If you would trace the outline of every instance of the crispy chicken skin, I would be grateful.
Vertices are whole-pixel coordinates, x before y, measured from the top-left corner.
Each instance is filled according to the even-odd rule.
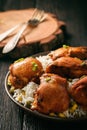
[[[72,78],[77,78],[82,76],[83,75],[87,75],[87,61],[85,61],[87,60],[83,61],[77,58],[67,57],[61,57],[51,63],[46,67],[46,73],[54,73],[59,75],[63,77]]]
[[[87,59],[87,47],[86,46],[74,47],[64,46],[66,47],[62,47],[54,51],[49,54],[53,60],[55,60],[60,57],[68,56],[72,57],[76,57],[80,59]]]
[[[43,71],[42,65],[37,59],[30,57],[29,58],[25,58],[25,59],[19,62],[14,62],[11,66],[10,64],[9,71],[10,69],[10,74],[9,79],[12,85],[16,88],[21,88],[25,86],[28,82],[34,80],[36,82],[38,82],[39,75],[40,77]]]
[[[87,106],[87,76],[86,76],[82,78],[71,86],[70,86],[68,90],[69,90],[70,95],[76,100],[74,101],[77,101],[80,105]]]
[[[42,75],[40,79],[41,81],[40,85],[35,94],[35,99],[32,105],[32,108],[30,109],[37,110],[42,113],[48,114],[52,112],[56,113],[58,112],[62,112],[68,109],[70,100],[69,97],[69,95],[66,88],[68,84],[67,85],[67,81],[66,79],[54,74],[46,73]]]

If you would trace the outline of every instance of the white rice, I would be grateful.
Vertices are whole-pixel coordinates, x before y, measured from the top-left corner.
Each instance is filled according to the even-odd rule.
[[[38,86],[37,84],[33,82],[29,82],[24,88],[20,89],[15,89],[14,91],[14,95],[12,96],[16,99],[15,100],[21,103],[25,106],[27,106],[27,103],[32,103],[34,100],[34,93],[36,90]]]
[[[38,87],[38,85],[37,84],[33,82],[29,82],[24,88],[20,89],[18,89],[14,90],[14,95],[12,96],[16,99],[15,100],[21,103],[25,106],[27,106],[27,103],[31,103],[30,104],[34,101],[34,93]],[[71,118],[74,117],[79,116],[77,117],[85,116],[87,113],[87,112],[83,111],[81,107],[79,105],[73,112],[72,114],[70,111],[70,109],[69,109],[61,114],[65,115],[64,116],[69,118],[70,116]],[[47,65],[52,62],[52,61],[49,55],[45,55],[47,56],[42,56],[36,57],[42,64],[44,70],[45,70]],[[75,82],[79,80],[80,79],[73,79],[70,83],[69,81],[69,86],[70,86],[75,83]],[[71,103],[73,101],[71,98]]]
[[[44,70],[45,70],[47,65],[52,62],[52,60],[49,55],[45,55],[47,56],[40,56],[35,58],[38,59],[42,64]]]
[[[86,112],[81,109],[83,108],[79,107],[72,113],[68,110],[62,113],[66,116],[64,117],[70,118],[77,117],[81,117],[86,115]]]

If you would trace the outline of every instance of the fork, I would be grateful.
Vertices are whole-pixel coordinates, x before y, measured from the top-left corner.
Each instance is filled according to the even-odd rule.
[[[44,11],[42,10],[35,9],[35,10],[31,18],[32,19],[30,19],[25,23],[24,23],[22,27],[16,35],[5,45],[2,51],[2,53],[7,53],[14,49],[16,46],[22,34],[27,27],[28,25],[34,27],[38,26],[38,24],[42,22],[46,17],[46,15],[44,15]]]

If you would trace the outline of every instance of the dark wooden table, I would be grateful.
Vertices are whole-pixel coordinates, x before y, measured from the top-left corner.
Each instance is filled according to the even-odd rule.
[[[76,0],[0,0],[0,10],[3,11],[14,9],[22,9],[35,7],[54,13],[58,16],[60,20],[62,20],[66,22],[67,31],[69,35],[68,36],[67,43],[68,43],[73,46],[85,45],[86,47],[87,43],[87,17],[86,15],[87,9],[85,0],[84,1]],[[0,59],[0,130],[47,130],[72,129],[76,128],[80,130],[81,129],[87,129],[87,124],[86,126],[87,121],[74,123],[62,124],[64,123],[53,122],[39,118],[23,110],[18,106],[11,101],[7,95],[4,86],[4,82],[6,74],[8,70],[9,65],[12,63],[12,60],[8,59]]]

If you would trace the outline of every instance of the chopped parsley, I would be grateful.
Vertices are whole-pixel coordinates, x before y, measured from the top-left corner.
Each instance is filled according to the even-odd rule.
[[[63,48],[68,48],[70,46],[64,45],[63,44]]]
[[[24,58],[21,58],[17,60],[14,62],[16,63],[24,60]]]
[[[35,71],[38,69],[38,64],[34,62],[32,62],[32,70]]]
[[[49,82],[51,79],[51,77],[46,77],[45,80],[47,82]]]
[[[86,61],[84,61],[81,63],[81,67],[82,66],[86,65]]]

